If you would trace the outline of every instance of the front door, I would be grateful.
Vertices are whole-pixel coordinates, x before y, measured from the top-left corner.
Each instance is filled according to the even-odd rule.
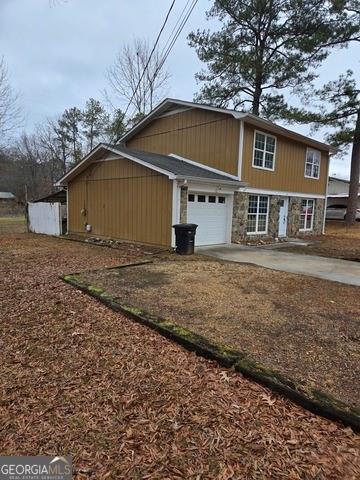
[[[278,232],[279,237],[285,237],[287,234],[287,228],[288,208],[288,198],[282,197],[279,202],[279,234]]]

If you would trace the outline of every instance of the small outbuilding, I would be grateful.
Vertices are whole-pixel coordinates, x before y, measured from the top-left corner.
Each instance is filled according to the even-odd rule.
[[[16,197],[12,192],[7,191],[5,192],[0,192],[0,216],[9,216],[16,215],[20,214],[23,210],[23,206],[19,203]]]
[[[350,183],[349,180],[343,179],[336,177],[329,177],[328,187],[327,204],[328,207],[337,206],[344,206],[346,209],[349,195],[349,187]],[[359,187],[358,204],[359,209],[360,207],[360,189]]]

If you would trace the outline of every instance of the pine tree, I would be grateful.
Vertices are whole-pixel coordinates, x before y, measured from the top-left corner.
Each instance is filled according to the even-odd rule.
[[[127,125],[125,121],[124,112],[120,109],[114,110],[114,112],[109,122],[106,133],[108,138],[109,143],[115,143],[125,134],[127,129]]]
[[[87,150],[92,151],[95,141],[104,136],[109,124],[109,116],[100,101],[90,98],[86,103],[85,108],[82,113],[82,127],[84,136],[88,143]]]
[[[200,60],[206,63],[207,69],[197,74],[197,78],[203,85],[196,99],[201,102],[224,106],[240,107],[257,115],[261,114],[266,117],[279,117],[285,104],[282,91],[286,89],[294,90],[316,78],[316,68],[329,54],[333,48],[346,46],[350,40],[359,39],[359,0],[216,0],[207,15],[209,19],[219,19],[222,23],[221,29],[214,33],[199,31],[189,34],[190,45],[195,48]]]
[[[291,122],[311,124],[315,130],[324,127],[331,129],[327,135],[327,140],[336,147],[343,149],[352,144],[351,168],[348,205],[346,217],[346,223],[349,227],[355,223],[358,203],[360,168],[360,86],[356,86],[356,81],[353,76],[353,72],[349,70],[345,75],[341,75],[338,80],[329,82],[319,89],[314,89],[311,85],[303,91],[303,102],[311,106],[311,108],[289,108],[282,113]]]
[[[82,155],[81,128],[82,117],[82,113],[80,109],[76,107],[69,108],[71,109],[66,109],[58,121],[58,127],[64,136],[64,140],[71,145],[71,152],[73,163],[77,163],[81,159]]]

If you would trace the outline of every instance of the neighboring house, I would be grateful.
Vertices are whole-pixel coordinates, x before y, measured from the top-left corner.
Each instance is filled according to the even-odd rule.
[[[328,188],[327,206],[340,205],[347,206],[347,204],[349,193],[349,186],[350,182],[347,180],[335,177],[329,177]],[[360,188],[359,190],[359,194],[358,205],[360,209]]]
[[[0,202],[2,203],[14,201],[16,200],[16,198],[14,194],[10,192],[0,192]]]
[[[316,141],[251,114],[171,99],[167,99],[124,136],[118,145],[101,144],[57,182],[57,186],[68,186],[68,232],[91,232],[97,235],[168,246],[175,243],[171,225],[182,222],[199,224],[196,238],[196,245],[217,244],[240,241],[247,237],[262,236],[283,237],[301,234],[321,234],[324,222],[324,209],[328,176],[330,146]]]
[[[0,216],[3,215],[13,215],[20,212],[21,208],[14,194],[10,192],[0,192]]]

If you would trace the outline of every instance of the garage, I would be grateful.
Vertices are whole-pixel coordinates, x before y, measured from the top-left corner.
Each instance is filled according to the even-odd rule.
[[[230,196],[221,194],[197,192],[189,192],[188,197],[188,206],[187,217],[189,223],[194,223],[198,225],[195,241],[196,246],[204,245],[221,244],[227,243],[229,219],[229,206]]]
[[[231,228],[233,192],[245,184],[226,173],[222,173],[188,160],[183,160],[174,156],[130,149],[120,145],[111,146],[100,143],[92,152],[62,177],[55,185],[67,188],[69,233],[97,236],[169,247],[175,245],[175,236],[172,224],[192,222],[199,226],[196,237],[196,245],[211,245],[231,242]]]

